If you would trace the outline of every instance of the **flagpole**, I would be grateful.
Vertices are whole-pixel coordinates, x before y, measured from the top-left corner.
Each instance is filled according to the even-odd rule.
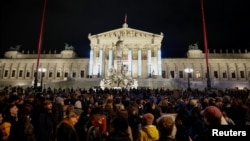
[[[126,24],[127,22],[127,14],[125,14],[124,21]]]
[[[206,62],[207,74],[207,89],[210,90],[211,88],[211,83],[209,69],[208,54],[208,45],[207,40],[206,25],[205,20],[204,5],[203,0],[201,0],[201,4],[202,16],[203,32],[204,45],[205,51]]]
[[[34,87],[35,91],[37,90],[38,76],[38,70],[40,58],[40,53],[42,45],[43,36],[44,26],[44,22],[45,16],[46,6],[47,0],[44,0],[43,10],[42,17],[41,25],[40,30],[39,38],[38,47],[37,56],[37,60],[35,74]]]

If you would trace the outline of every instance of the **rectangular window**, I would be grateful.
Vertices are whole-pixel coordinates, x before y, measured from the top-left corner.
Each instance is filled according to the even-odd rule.
[[[240,71],[240,77],[242,78],[246,77],[244,75],[244,71]]]
[[[45,72],[42,72],[41,76],[44,77],[45,76]]]
[[[218,78],[218,72],[216,71],[214,71],[214,78]]]
[[[19,73],[19,77],[22,77],[23,73],[23,70],[20,70]]]
[[[227,73],[225,72],[223,72],[222,76],[223,74],[223,78],[227,78]]]
[[[200,71],[197,71],[196,74],[196,78],[201,78],[201,74]]]
[[[30,77],[30,72],[28,70],[26,73],[26,77]]]
[[[232,78],[236,78],[236,76],[235,72],[232,72]]]
[[[49,77],[50,79],[53,75],[53,73],[51,72],[49,72]]]
[[[12,71],[12,77],[15,77],[15,72],[17,71],[13,70]]]
[[[65,78],[68,77],[68,72],[65,72],[64,75]]]
[[[60,72],[57,72],[57,77],[60,77]]]
[[[81,70],[81,78],[85,77],[84,76],[84,72],[85,71]]]
[[[166,76],[165,71],[162,71],[162,77],[165,78],[166,78]]]
[[[179,78],[183,78],[184,77],[183,72],[184,71],[179,71]]]
[[[4,77],[8,77],[8,70],[5,70],[4,75]]]
[[[175,78],[175,75],[174,71],[170,71],[171,78]]]
[[[73,76],[71,77],[75,78],[76,76],[76,72],[73,72]]]

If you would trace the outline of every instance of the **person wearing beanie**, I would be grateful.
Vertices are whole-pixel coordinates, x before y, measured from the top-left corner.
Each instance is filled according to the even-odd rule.
[[[201,115],[205,116],[204,117],[204,121],[206,125],[221,125],[222,111],[221,113],[220,109],[215,106],[207,106],[201,113]]]
[[[204,123],[206,127],[194,137],[193,136],[192,141],[210,141],[211,139],[211,130],[209,129],[214,128],[223,125],[228,125],[221,111],[218,107],[214,106],[207,106],[202,112],[201,110],[201,115],[202,115],[204,119]]]
[[[55,102],[56,104],[60,104],[64,102],[64,99],[63,98],[58,96],[57,98],[56,96]]]
[[[79,100],[77,100],[74,105],[75,110],[80,116],[83,111],[82,106],[82,104],[80,100]]]
[[[139,132],[138,134],[137,141],[148,141],[159,140],[159,132],[156,126],[154,124],[153,126],[154,119],[154,115],[150,113],[147,113],[143,115],[142,120],[142,127]]]

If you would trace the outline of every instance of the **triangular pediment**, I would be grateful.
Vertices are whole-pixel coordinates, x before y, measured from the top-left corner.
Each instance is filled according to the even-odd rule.
[[[132,28],[127,27],[124,27],[116,29],[101,33],[93,35],[89,34],[89,38],[94,38],[98,37],[99,38],[103,38],[118,37],[118,38],[121,37],[121,38],[126,37],[163,37],[163,33],[157,34],[144,31]]]

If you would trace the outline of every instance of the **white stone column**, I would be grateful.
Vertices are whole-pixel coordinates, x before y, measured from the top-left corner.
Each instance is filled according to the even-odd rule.
[[[109,72],[112,68],[113,58],[113,53],[112,49],[109,49],[109,54],[108,67],[109,71],[108,69]]]
[[[98,71],[99,74],[97,75],[102,76],[103,60],[103,51],[101,48],[99,51],[99,58]]]
[[[151,52],[151,49],[148,49],[147,57],[148,61],[147,65],[148,63],[148,76],[150,76],[151,78],[152,74],[151,75],[152,71],[151,73],[152,69],[151,71],[152,67]]]
[[[160,76],[161,78],[162,74],[162,63],[161,59],[162,61],[161,54],[161,49],[158,49],[157,56],[157,62],[158,68],[157,66],[158,70],[158,76]]]
[[[130,76],[132,73],[132,51],[130,48],[128,51],[128,70]]]
[[[93,72],[93,50],[91,48],[90,53],[89,66],[89,73],[88,71],[89,74],[87,75],[92,76]]]
[[[142,52],[140,48],[138,51],[138,76],[141,77],[142,73]]]

